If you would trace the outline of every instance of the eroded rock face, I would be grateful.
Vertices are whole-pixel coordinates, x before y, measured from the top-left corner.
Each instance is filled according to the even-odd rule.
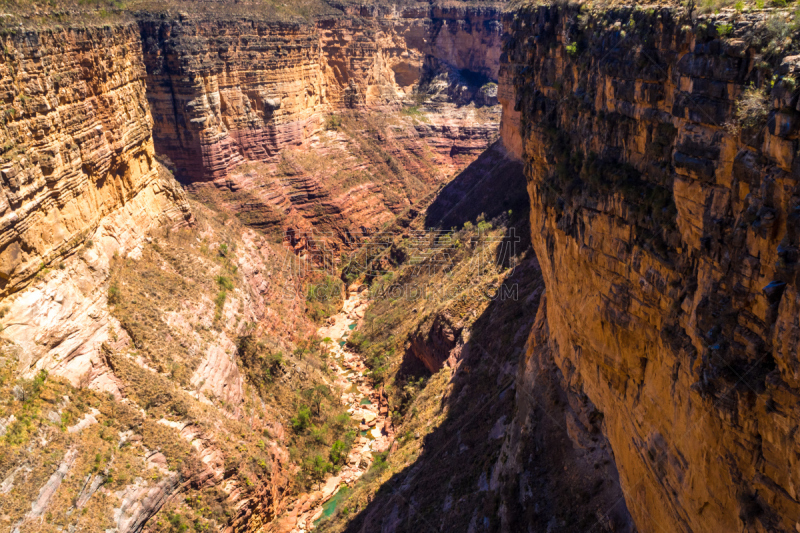
[[[624,9],[582,14],[552,6],[524,10],[508,21],[509,40],[499,95],[505,110],[503,133],[506,145],[524,157],[531,203],[532,238],[547,288],[547,317],[555,361],[571,389],[585,394],[601,413],[628,506],[639,530],[710,531],[794,531],[800,515],[797,491],[798,364],[797,212],[800,193],[796,182],[797,96],[793,88],[796,57],[777,58],[774,89],[756,66],[762,51],[747,46],[739,37],[762,31],[765,14],[742,16],[729,39],[718,39],[714,28],[726,19],[692,21],[686,13],[667,9],[652,11]],[[735,112],[748,84],[768,88],[760,99],[764,119],[750,124]]]
[[[165,20],[140,21],[146,63],[148,67],[149,99],[155,121],[155,137],[160,151],[168,155],[182,175],[195,179],[208,179],[226,175],[228,168],[244,161],[265,159],[275,154],[281,147],[302,142],[308,133],[319,126],[326,85],[320,62],[320,41],[312,26],[241,21]]]
[[[446,314],[438,314],[432,319],[430,324],[421,325],[409,339],[409,349],[412,354],[421,361],[431,373],[438,372],[449,359],[454,364],[457,356],[454,352],[460,340],[459,338],[463,329],[463,325],[456,323],[454,319]]]
[[[309,137],[306,147],[283,150],[274,163],[247,163],[230,170],[228,176],[213,181],[192,184],[191,188],[199,196],[235,214],[244,223],[265,232],[282,235],[286,245],[298,252],[320,256],[342,248],[351,248],[426,199],[485,150],[496,133],[500,106],[479,110],[472,106],[458,109],[452,103],[418,109],[415,114],[360,112],[344,116],[336,129],[326,130]],[[319,248],[320,241],[332,249]]]
[[[151,134],[152,121],[145,96],[144,71],[138,28],[134,23],[104,27],[5,34],[2,40],[6,52],[0,60],[0,109],[3,124],[0,130],[0,189],[0,290],[4,295],[18,288],[41,268],[73,250],[98,228],[104,218],[138,199],[137,209],[161,196]]]
[[[155,121],[154,133],[159,152],[167,155],[175,165],[178,177],[185,181],[203,181],[227,178],[231,169],[245,161],[270,161],[285,147],[300,145],[323,126],[324,116],[343,109],[395,105],[411,94],[425,72],[451,71],[450,86],[454,102],[475,100],[482,106],[496,103],[493,88],[464,87],[463,76],[473,75],[497,81],[502,30],[498,7],[466,7],[387,10],[351,7],[346,15],[305,24],[204,18],[186,15],[174,20],[144,17],[140,22],[148,79],[148,96]]]
[[[434,7],[429,15],[431,20],[431,33],[428,39],[429,45],[426,51],[432,57],[458,69],[480,74],[492,80],[497,80],[502,44],[503,28],[501,18],[502,11],[500,7],[490,5],[478,6],[468,6],[451,5]]]
[[[7,316],[2,336],[19,347],[18,367],[21,374],[29,376],[42,369],[66,378],[77,386],[85,375],[85,386],[92,382],[96,388],[119,395],[117,382],[102,361],[99,349],[103,343],[110,342],[119,326],[111,322],[106,303],[111,260],[115,256],[131,254],[134,258],[139,254],[147,231],[166,223],[182,225],[188,212],[188,204],[182,190],[163,169],[161,175],[129,202],[101,220],[98,227],[89,236],[91,245],[83,244],[79,256],[62,262],[51,272],[46,272],[25,289],[4,301]]]

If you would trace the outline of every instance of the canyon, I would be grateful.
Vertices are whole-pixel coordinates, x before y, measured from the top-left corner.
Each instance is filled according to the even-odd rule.
[[[798,241],[798,15],[785,5],[742,2],[635,5],[577,2],[222,1],[63,1],[2,4],[0,72],[0,529],[17,532],[50,531],[182,532],[199,531],[797,531],[800,527],[798,495]]]

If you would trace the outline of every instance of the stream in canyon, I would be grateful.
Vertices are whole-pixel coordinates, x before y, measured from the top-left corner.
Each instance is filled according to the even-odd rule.
[[[356,285],[350,287],[341,311],[329,318],[324,326],[317,330],[329,352],[328,366],[335,376],[335,388],[342,391],[341,399],[352,419],[359,424],[359,432],[348,454],[346,464],[338,471],[328,476],[317,491],[301,494],[288,509],[288,520],[284,520],[280,531],[299,533],[312,530],[319,519],[332,513],[336,502],[326,505],[342,488],[353,485],[369,468],[373,461],[372,454],[386,451],[391,446],[392,436],[388,419],[388,405],[381,391],[375,389],[371,380],[364,375],[367,369],[360,355],[347,349],[346,340],[362,317],[369,303],[365,285]]]

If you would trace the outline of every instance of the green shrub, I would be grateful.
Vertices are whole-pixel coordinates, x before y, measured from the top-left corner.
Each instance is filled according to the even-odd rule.
[[[168,516],[168,520],[170,528],[170,533],[183,533],[187,531],[189,527],[184,521],[182,516],[177,513],[170,513]]]
[[[325,384],[317,384],[317,385],[303,391],[303,395],[306,399],[313,406],[316,416],[321,416],[321,407],[324,400],[330,398],[330,390]]]
[[[290,420],[293,429],[296,433],[300,433],[305,431],[309,427],[311,423],[311,412],[309,407],[305,406],[301,406],[298,411],[297,415]]]
[[[786,20],[784,15],[779,13],[768,16],[766,23],[766,28],[770,41],[776,46],[782,45],[792,31],[790,24]]]
[[[401,109],[401,114],[405,115],[419,118],[423,116],[423,114],[420,109],[420,105],[416,105],[407,107]]]
[[[728,37],[732,34],[733,30],[733,24],[720,24],[716,26],[717,33],[721,37]]]
[[[343,283],[340,279],[333,276],[325,276],[321,281],[309,284],[306,297],[307,307],[307,312],[312,319],[316,321],[320,321],[325,319],[337,312],[342,301],[342,295]]]
[[[23,444],[29,441],[29,434],[33,429],[33,422],[30,416],[26,415],[22,415],[16,420],[8,426],[5,436],[4,435],[5,442],[11,445],[18,445]]]
[[[768,112],[768,98],[765,90],[754,87],[748,87],[745,91],[737,103],[736,115],[740,125],[745,128],[751,128],[761,126],[766,119]]]
[[[48,374],[46,370],[40,370],[33,379],[29,380],[22,379],[17,381],[22,393],[22,402],[27,403],[38,397],[47,378]]]
[[[263,342],[258,340],[251,335],[240,337],[237,342],[238,354],[241,360],[241,368],[245,371],[249,382],[253,384],[265,398],[269,386],[273,383],[274,379],[283,373],[284,357],[281,351],[272,350]]]
[[[121,294],[119,287],[115,284],[112,284],[109,288],[107,298],[109,304],[116,304],[120,302]]]
[[[304,467],[303,469],[306,474],[313,482],[320,483],[325,479],[326,475],[334,470],[334,466],[322,456],[318,454],[316,454],[304,463]]]
[[[342,121],[341,117],[335,115],[331,115],[326,118],[324,128],[325,126],[325,130],[332,131],[336,131],[340,129],[342,125]]]
[[[325,444],[327,439],[326,438],[327,428],[323,426],[321,427],[316,427],[312,426],[310,432],[312,439],[319,444]]]
[[[329,458],[331,462],[335,465],[345,464],[348,455],[347,448],[344,442],[340,440],[336,440],[332,446],[329,454]]]
[[[577,55],[578,51],[578,47],[576,42],[572,42],[572,43],[567,44],[565,48],[568,54],[573,57]]]
[[[226,300],[227,295],[227,291],[221,290],[217,295],[214,301],[217,310],[217,314],[220,315],[223,308]],[[215,317],[218,319],[220,316]]]
[[[374,459],[372,464],[367,472],[362,477],[362,483],[368,483],[375,480],[378,477],[388,468],[388,461],[387,463],[388,452],[384,452],[382,453],[377,453],[373,455]]]
[[[233,282],[229,278],[220,275],[215,278],[215,280],[220,288],[224,290],[233,290],[234,288]]]
[[[360,353],[364,352],[370,347],[371,343],[363,333],[359,331],[354,331],[348,338],[346,342],[349,348]]]
[[[350,416],[347,412],[342,412],[337,415],[334,420],[334,424],[339,430],[343,429],[352,424],[352,420]]]

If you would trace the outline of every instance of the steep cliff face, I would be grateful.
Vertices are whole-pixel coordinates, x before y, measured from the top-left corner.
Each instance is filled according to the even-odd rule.
[[[190,179],[210,179],[227,175],[228,169],[246,160],[262,160],[274,155],[281,147],[301,142],[310,132],[319,127],[326,86],[320,63],[320,43],[313,26],[248,21],[166,20],[141,21],[142,38],[148,71],[149,100],[155,120],[154,135],[160,150],[174,162],[180,175]]]
[[[141,213],[140,223],[145,224],[160,211],[159,205],[168,196],[159,184],[151,133],[152,121],[145,96],[144,70],[138,27],[133,23],[82,29],[5,33],[2,39],[4,51],[0,64],[0,85],[2,93],[0,137],[1,212],[0,247],[0,283],[3,295],[13,291],[47,265],[72,251],[97,229],[103,218],[124,209]]]
[[[0,529],[11,531],[35,531],[43,519],[62,528],[123,531],[162,530],[155,513],[193,521],[197,528],[242,530],[270,519],[283,508],[294,489],[298,467],[289,457],[282,424],[294,407],[277,402],[302,386],[326,380],[317,369],[297,367],[291,354],[315,329],[304,314],[306,301],[294,254],[229,218],[190,203],[170,172],[155,159],[139,26],[113,18],[113,24],[75,29],[12,30],[3,32],[2,87],[2,244],[3,292],[0,343]],[[261,395],[268,389],[275,396],[268,404]]]
[[[525,9],[507,20],[509,37],[501,76],[505,142],[524,158],[531,204],[532,239],[547,289],[547,319],[554,358],[573,393],[585,394],[601,414],[629,509],[640,530],[713,531],[794,531],[800,518],[797,475],[798,321],[797,255],[798,231],[796,56],[784,51],[787,14],[779,12],[694,18],[679,10],[612,9],[596,12],[551,6]]]
[[[410,7],[402,10],[377,7],[373,8],[345,8],[344,15],[307,23],[292,23],[182,15],[179,20],[143,17],[140,23],[148,74],[148,95],[155,119],[154,134],[158,150],[173,160],[179,177],[187,182],[226,178],[233,167],[245,161],[271,161],[285,147],[300,145],[323,127],[324,116],[348,108],[373,108],[397,104],[417,86],[423,76],[451,70],[451,85],[465,85],[458,72],[471,73],[492,81],[497,79],[501,40],[500,10],[494,7],[452,8]]]
[[[493,5],[475,6],[448,5],[432,7],[430,14],[430,29],[426,39],[425,53],[434,61],[431,62],[434,70],[441,68],[438,63],[463,71],[480,75],[489,80],[497,81],[502,45],[502,8]]]

